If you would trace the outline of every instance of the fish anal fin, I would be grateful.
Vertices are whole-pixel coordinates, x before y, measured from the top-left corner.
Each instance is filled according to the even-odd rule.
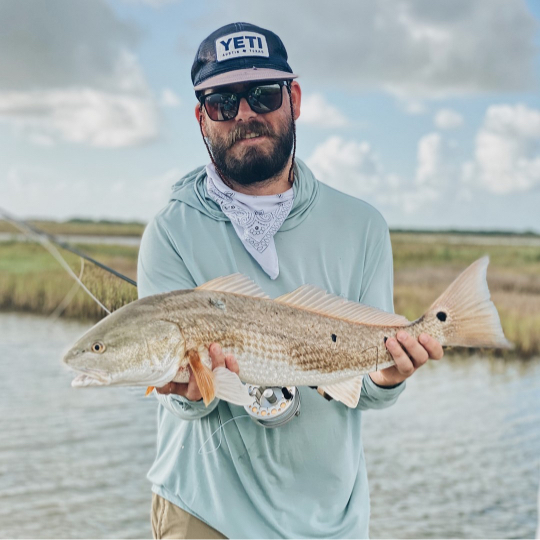
[[[318,392],[322,391],[326,394],[352,408],[355,408],[358,404],[361,392],[363,380],[363,376],[359,376],[352,379],[328,385],[318,387]]]
[[[188,360],[204,402],[207,407],[213,400],[215,396],[214,379],[212,371],[203,364],[197,351],[192,349],[187,352]]]
[[[304,285],[294,291],[281,296],[275,299],[276,302],[307,310],[323,315],[330,316],[350,322],[374,325],[379,326],[396,326],[403,327],[412,324],[405,317],[391,313],[366,305],[351,301],[339,296],[331,294],[318,287],[311,285]]]
[[[250,405],[253,403],[254,399],[249,393],[247,386],[243,384],[238,376],[233,372],[223,367],[217,367],[214,371],[215,392],[216,397],[237,405],[242,406]]]
[[[269,299],[270,298],[259,286],[246,276],[239,273],[217,278],[209,281],[196,288],[196,290],[204,290],[237,294],[246,296]]]

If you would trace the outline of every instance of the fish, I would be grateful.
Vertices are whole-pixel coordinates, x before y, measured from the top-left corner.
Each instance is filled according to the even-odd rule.
[[[160,387],[172,381],[187,382],[192,370],[206,406],[216,397],[240,406],[253,403],[246,384],[265,386],[317,386],[320,391],[350,407],[355,407],[359,401],[363,375],[395,365],[384,344],[402,328],[417,338],[422,332],[433,336],[444,346],[477,348],[511,348],[512,344],[505,338],[496,307],[491,300],[486,278],[489,257],[484,256],[463,271],[420,318],[412,322],[402,316],[345,299],[312,285],[304,285],[273,300],[246,275],[238,274],[216,278],[194,289],[179,290],[146,297],[133,302],[108,315],[88,331],[64,356],[63,362],[78,374],[72,382],[73,387],[118,385]],[[238,375],[222,367],[212,370],[208,350],[213,342],[221,344],[224,354],[234,354],[239,366]]]

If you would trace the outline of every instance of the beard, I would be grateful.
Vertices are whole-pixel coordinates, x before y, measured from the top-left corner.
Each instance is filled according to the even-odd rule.
[[[244,186],[263,182],[275,177],[285,169],[292,151],[294,139],[293,123],[286,119],[279,125],[279,133],[274,132],[268,125],[257,120],[253,120],[248,123],[239,125],[224,138],[208,136],[212,152],[213,158],[220,172],[233,182]],[[254,147],[248,147],[241,157],[235,157],[230,150],[236,141],[243,138],[249,132],[254,132],[269,137],[273,143],[273,147],[268,153]]]

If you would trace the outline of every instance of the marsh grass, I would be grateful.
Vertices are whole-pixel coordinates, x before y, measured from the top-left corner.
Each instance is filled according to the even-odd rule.
[[[392,239],[394,254],[395,294],[395,311],[413,320],[422,315],[434,301],[466,266],[483,255],[490,254],[491,262],[488,271],[488,281],[492,297],[498,309],[506,336],[517,348],[508,354],[529,357],[540,354],[540,246],[514,245],[509,240],[503,245],[477,245],[473,243],[457,243],[444,235],[432,236],[427,241],[422,236],[409,233],[394,233]],[[73,281],[42,246],[32,243],[0,242],[0,309],[26,311],[48,315],[53,314],[72,287]],[[83,279],[86,285],[106,307],[112,311],[136,299],[136,288],[86,262]],[[135,280],[138,247],[89,244],[81,247],[83,251]],[[106,314],[80,289],[61,316],[98,320]],[[80,271],[80,258],[62,250],[64,256],[76,274]]]

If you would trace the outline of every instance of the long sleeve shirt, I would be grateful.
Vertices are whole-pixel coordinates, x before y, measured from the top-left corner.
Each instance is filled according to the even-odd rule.
[[[365,375],[359,404],[354,410],[337,401],[327,401],[311,388],[301,386],[301,414],[285,425],[275,429],[266,429],[254,423],[242,408],[216,399],[207,407],[201,402],[192,402],[178,395],[158,395],[158,434],[156,459],[148,474],[154,492],[201,519],[228,537],[239,538],[367,538],[369,533],[369,492],[361,429],[362,411],[387,407],[393,404],[405,387],[404,383],[394,388],[380,388]],[[331,293],[392,312],[393,277],[391,245],[387,226],[381,215],[367,203],[341,193],[317,181],[304,163],[297,159],[294,187],[295,203],[287,219],[274,237],[281,272],[276,280],[271,280],[244,248],[229,220],[207,194],[204,167],[195,170],[175,184],[170,202],[145,229],[139,257],[138,280],[140,297],[178,289],[194,288],[214,278],[239,272],[248,276],[273,298],[291,291],[304,284],[313,284]]]

